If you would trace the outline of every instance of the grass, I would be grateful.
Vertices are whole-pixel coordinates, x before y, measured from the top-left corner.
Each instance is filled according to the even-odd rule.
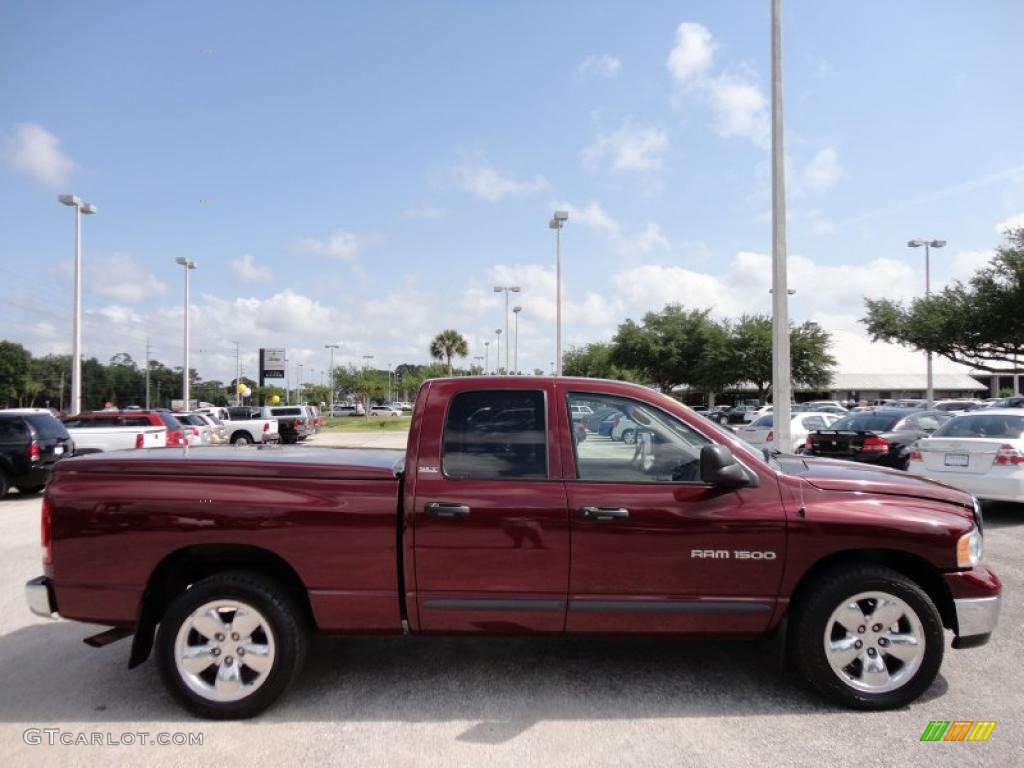
[[[325,430],[335,432],[365,432],[388,431],[406,431],[410,428],[411,416],[388,417],[384,416],[364,417],[341,416],[343,417],[327,418],[325,422]]]

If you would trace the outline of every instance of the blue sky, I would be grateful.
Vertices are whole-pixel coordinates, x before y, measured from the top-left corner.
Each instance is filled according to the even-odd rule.
[[[566,345],[608,339],[618,323],[674,300],[726,316],[769,310],[770,182],[766,127],[769,91],[769,1],[725,3],[300,3],[65,4],[48,2],[6,4],[0,14],[0,188],[5,225],[0,227],[1,335],[40,353],[70,350],[72,215],[55,197],[72,191],[100,208],[85,221],[85,354],[102,358],[123,350],[141,359],[147,333],[157,357],[173,365],[181,361],[181,256],[193,257],[193,361],[204,378],[230,378],[237,338],[251,374],[258,346],[282,346],[315,373],[326,366],[324,343],[340,343],[339,362],[426,362],[429,338],[447,326],[463,331],[477,355],[505,322],[494,284],[521,284],[520,368],[548,367],[554,358],[554,238],[546,223],[556,205],[571,211],[563,236]],[[841,371],[901,371],[921,368],[919,355],[866,341],[858,324],[865,295],[908,298],[923,290],[923,255],[904,246],[911,237],[945,238],[950,246],[933,254],[935,283],[969,275],[999,243],[998,225],[1024,215],[1024,105],[1014,96],[1024,63],[1018,40],[1024,6],[1015,2],[789,2],[784,3],[786,142],[793,319],[816,319],[833,332]]]

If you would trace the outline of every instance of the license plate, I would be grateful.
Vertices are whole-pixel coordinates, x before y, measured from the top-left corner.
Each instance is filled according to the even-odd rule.
[[[945,466],[967,467],[969,464],[969,455],[965,453],[947,453],[945,456]]]
[[[56,455],[62,455],[65,449],[61,446],[55,446],[53,450],[55,456]]]

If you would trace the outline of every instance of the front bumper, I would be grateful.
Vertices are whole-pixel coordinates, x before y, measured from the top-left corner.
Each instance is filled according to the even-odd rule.
[[[959,649],[976,647],[986,644],[997,625],[1001,604],[1001,594],[996,596],[954,599],[954,604],[957,620],[957,635],[952,644],[954,648]]]
[[[48,618],[54,618],[57,611],[57,607],[51,580],[44,575],[33,579],[26,583],[25,588],[26,601],[30,610],[37,615]]]

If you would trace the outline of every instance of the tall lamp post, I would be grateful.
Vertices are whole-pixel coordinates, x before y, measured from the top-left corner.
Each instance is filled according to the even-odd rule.
[[[81,255],[81,239],[80,234],[82,214],[94,214],[97,210],[93,204],[83,202],[78,196],[66,194],[58,197],[61,203],[75,208],[75,253],[72,333],[71,392],[70,413],[81,413],[82,388],[81,377]]]
[[[513,370],[516,374],[519,372],[518,363],[518,320],[519,314],[522,310],[522,306],[515,306],[513,309],[513,313],[515,318],[514,331],[514,345],[513,366]]]
[[[485,359],[486,361],[484,374],[490,374],[489,351],[489,341],[484,341],[485,351]]]
[[[189,349],[190,345],[189,328],[189,310],[190,272],[198,267],[195,261],[178,256],[175,261],[184,268],[184,359],[183,382],[183,409],[187,412],[190,408],[190,383],[189,370],[190,364]]]
[[[508,341],[509,333],[509,292],[519,293],[521,289],[519,286],[495,286],[493,290],[497,293],[503,292],[505,296],[505,317],[504,315],[505,325],[506,347],[505,366],[506,372],[510,371]]]
[[[500,357],[501,345],[501,336],[502,330],[499,328],[495,330],[497,342],[496,340],[496,354],[495,373],[497,374],[501,372],[500,363],[501,355]]]
[[[328,377],[330,389],[330,414],[333,418],[334,412],[335,382],[334,374],[335,372],[334,361],[334,350],[339,348],[339,344],[327,344],[324,348],[330,350],[330,372]]]
[[[946,244],[946,240],[937,240],[915,239],[907,242],[908,247],[915,248],[924,246],[925,250],[926,274],[926,297],[930,297],[930,248],[943,248]],[[933,376],[933,364],[932,353],[929,351],[926,356],[927,362],[927,395],[926,393],[928,407],[930,408],[934,401]]]
[[[560,236],[561,230],[568,218],[568,211],[555,211],[548,227],[556,231],[556,358],[557,366],[555,370],[555,376],[562,376],[562,345],[561,341],[562,329],[562,301],[561,278],[560,245]]]
[[[301,403],[303,398],[304,381],[303,376],[303,369],[304,365],[301,363],[297,363],[298,370],[297,393],[297,403]]]
[[[477,355],[473,357],[474,361],[477,361],[478,365],[484,361],[484,356]],[[480,365],[481,369],[484,366]]]

